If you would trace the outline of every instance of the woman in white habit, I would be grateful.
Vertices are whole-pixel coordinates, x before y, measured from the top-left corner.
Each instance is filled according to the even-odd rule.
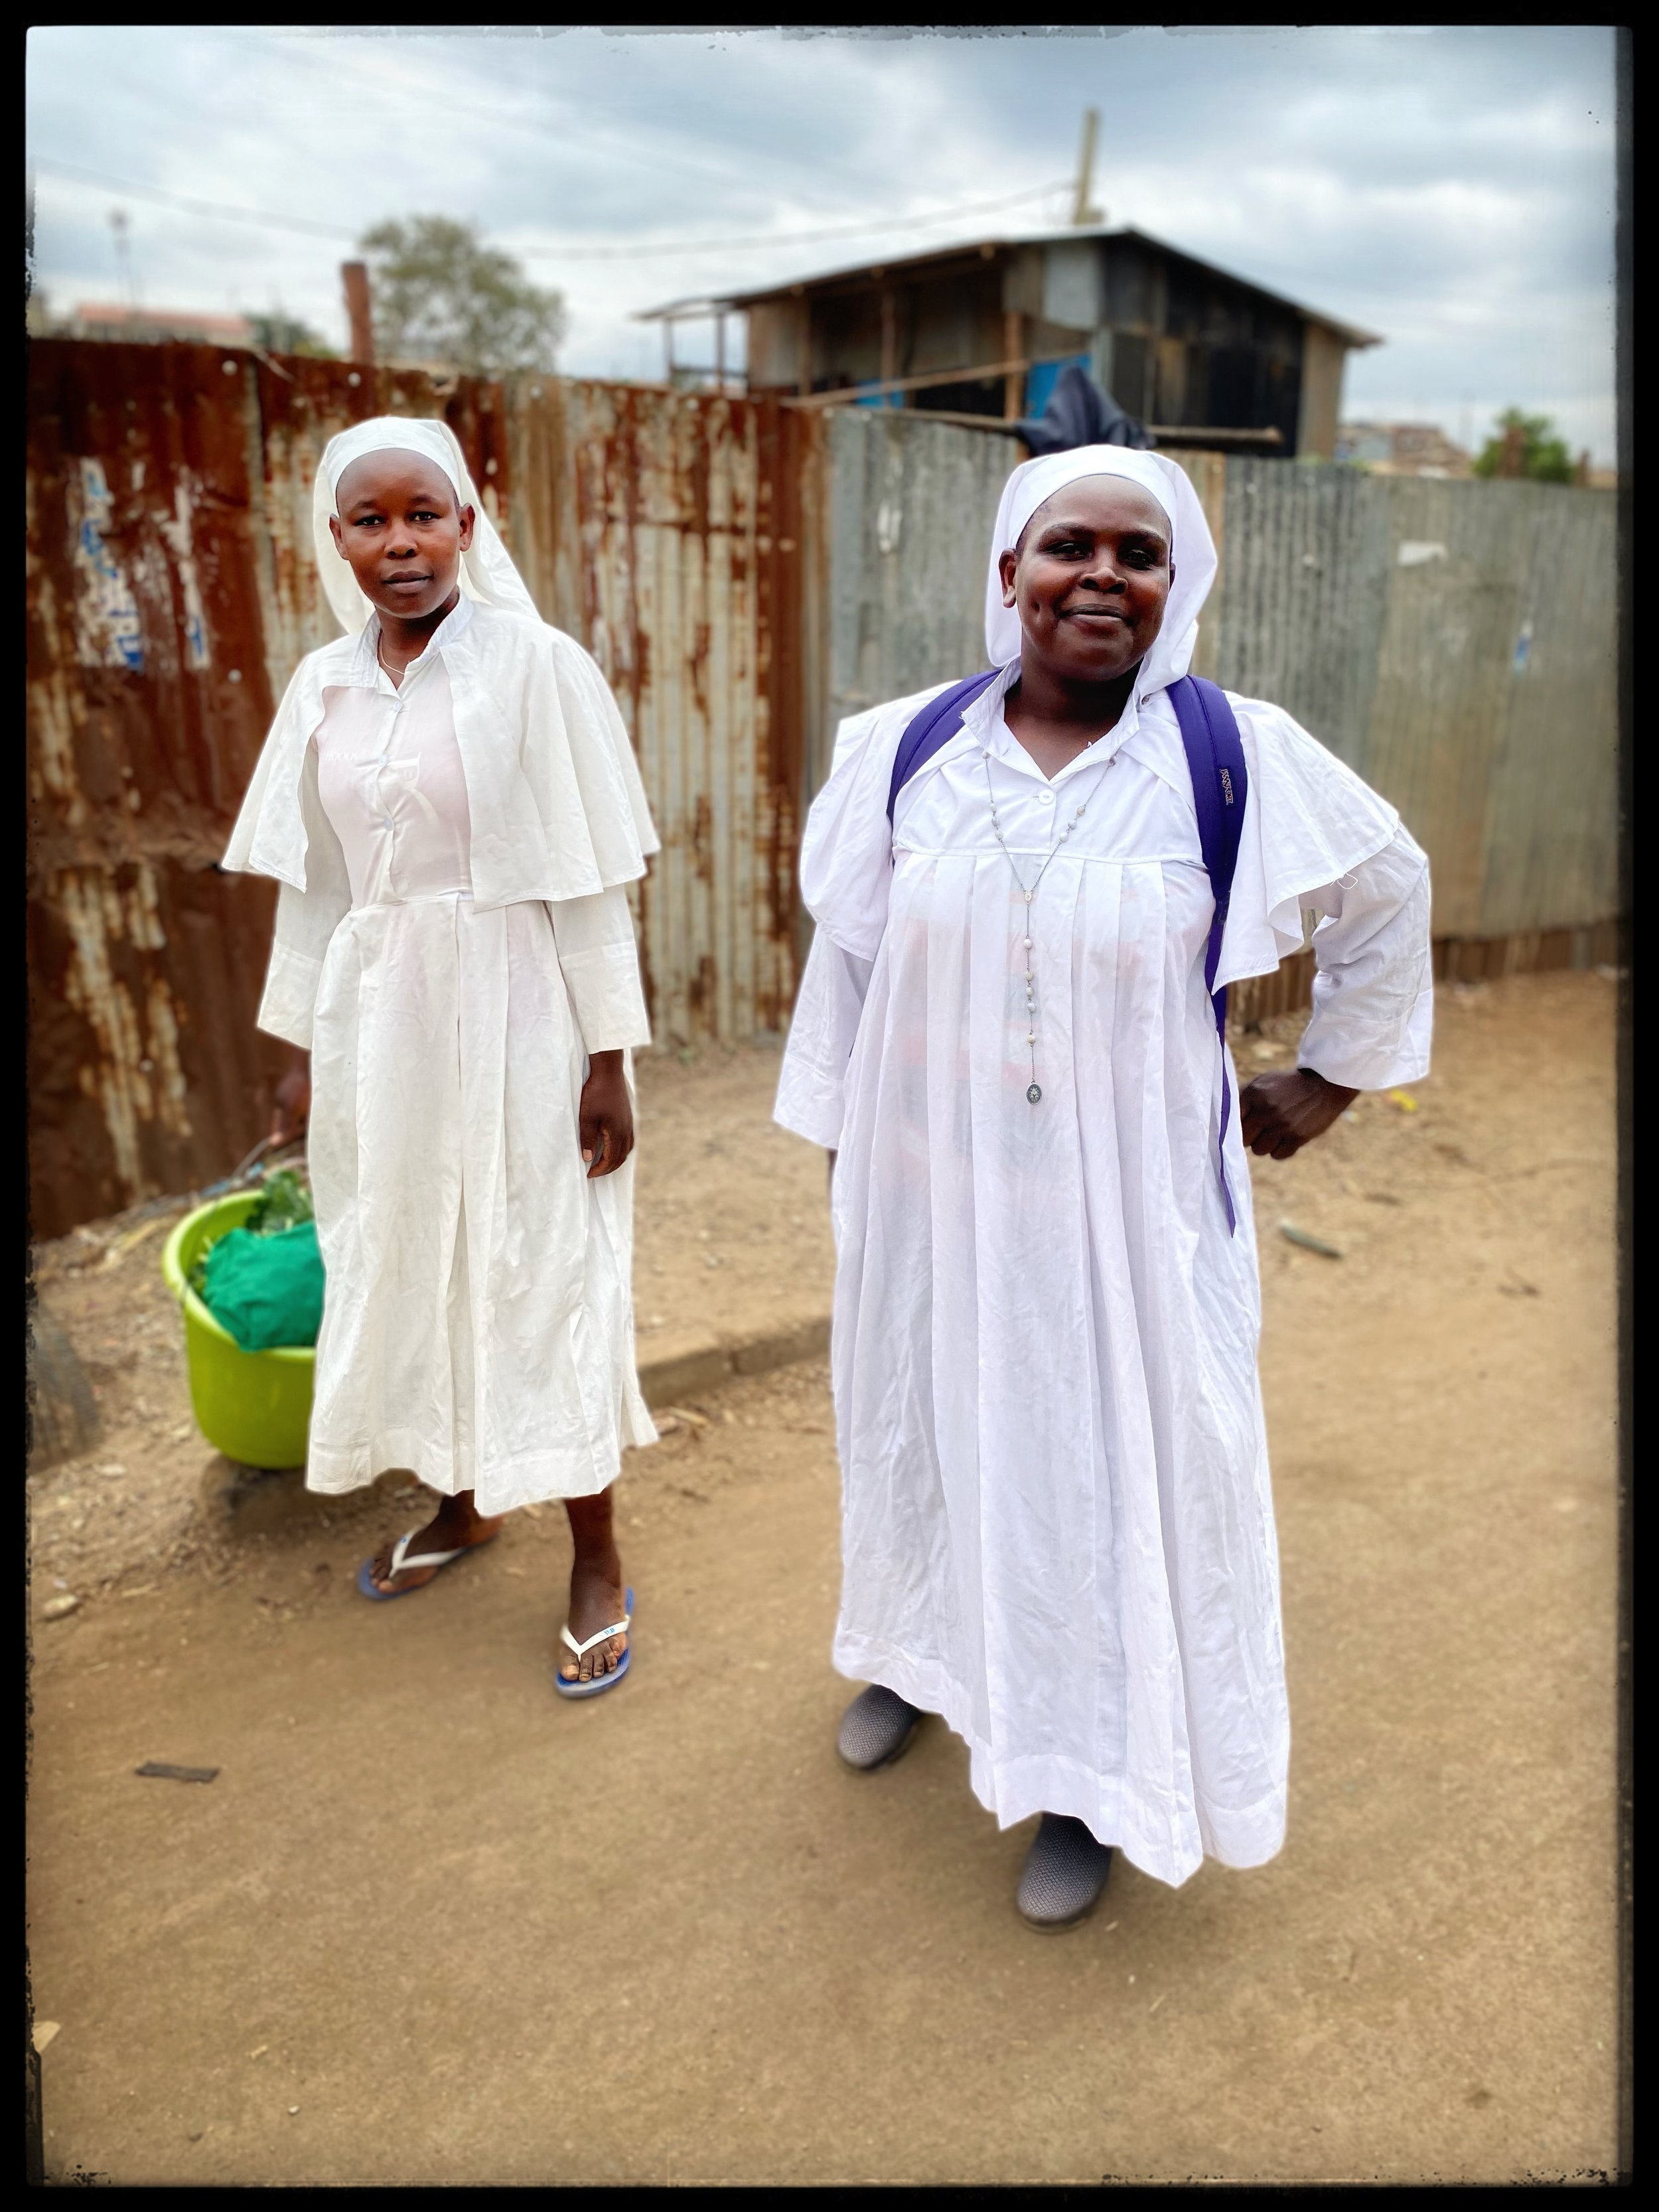
[[[1358,1091],[1420,1079],[1428,1066],[1431,1003],[1427,863],[1391,808],[1278,707],[1229,695],[1248,768],[1248,799],[1216,986],[1271,972],[1316,917],[1315,1001],[1296,1068],[1256,1078],[1222,1129],[1224,1062],[1203,966],[1214,907],[1181,732],[1165,687],[1188,672],[1216,554],[1186,475],[1162,456],[1096,446],[1027,462],[1007,482],[991,549],[985,633],[997,678],[887,810],[898,741],[930,692],[848,720],[804,836],[800,882],[817,928],[786,1050],[776,1119],[830,1152],[837,1265],[832,1364],[843,1493],[843,1581],[834,1663],[866,1688],[842,1720],[842,1756],[866,1771],[898,1755],[922,1714],[939,1714],[969,1746],[973,1790],[1004,1827],[1041,1814],[1017,1900],[1036,1926],[1069,1926],[1097,1901],[1115,1848],[1158,1880],[1182,1884],[1208,1855],[1237,1868],[1270,1860],[1284,1838],[1289,1738],[1276,1547],[1257,1361],[1260,1296],[1246,1151],[1285,1158],[1331,1123]]]
[[[613,1538],[610,1492],[623,1449],[655,1440],[635,1376],[631,1300],[632,1053],[649,1035],[626,890],[659,847],[626,732],[599,670],[576,642],[544,623],[478,499],[456,437],[441,422],[386,416],[359,424],[326,446],[313,491],[314,545],[328,601],[345,635],[304,659],[283,699],[223,862],[281,884],[260,1026],[299,1048],[278,1121],[308,1120],[308,1158],[326,1281],[306,1476],[311,1489],[337,1495],[406,1468],[439,1497],[434,1517],[364,1565],[358,1587],[380,1601],[408,1594],[495,1534],[507,1511],[553,1498],[567,1502],[575,1553],[555,1685],[565,1695],[593,1695],[623,1679],[631,1603]]]

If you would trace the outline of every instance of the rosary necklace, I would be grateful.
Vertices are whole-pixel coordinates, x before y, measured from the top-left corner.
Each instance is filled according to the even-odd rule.
[[[991,776],[989,747],[981,747],[992,829],[1023,896],[1026,913],[1022,943],[1024,957],[1024,977],[1028,1026],[1026,1038],[1030,1058],[1031,1079],[1025,1096],[1033,1105],[1040,1102],[1042,1094],[1036,1070],[1036,1008],[1030,908],[1046,870],[1081,818],[1111,766],[1115,764],[1115,754],[1105,763],[1086,797],[1079,803],[1067,823],[1062,828],[1030,886],[1026,885],[1003,836]]]

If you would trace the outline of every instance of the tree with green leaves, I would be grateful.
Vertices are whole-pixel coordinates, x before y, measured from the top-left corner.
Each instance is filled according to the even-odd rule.
[[[336,351],[318,331],[299,319],[278,311],[249,317],[255,345],[264,352],[324,359],[337,359]]]
[[[1471,465],[1476,477],[1521,478],[1539,482],[1565,483],[1574,482],[1574,466],[1565,443],[1555,434],[1553,419],[1546,416],[1528,416],[1520,408],[1510,406],[1498,419],[1498,434],[1489,439]]]
[[[375,347],[381,360],[444,363],[471,373],[498,374],[522,368],[550,369],[568,323],[562,294],[534,286],[512,256],[484,246],[476,225],[434,215],[380,223],[363,235],[360,247],[370,267]]]

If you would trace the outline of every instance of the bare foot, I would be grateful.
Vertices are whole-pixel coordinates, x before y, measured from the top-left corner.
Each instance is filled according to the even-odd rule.
[[[410,1557],[472,1547],[489,1540],[500,1528],[503,1516],[484,1517],[476,1512],[471,1491],[441,1498],[436,1515],[411,1537],[406,1550]],[[430,1567],[406,1567],[394,1575],[391,1565],[394,1544],[389,1541],[374,1555],[370,1566],[370,1579],[383,1594],[412,1589],[428,1583],[440,1570]]]

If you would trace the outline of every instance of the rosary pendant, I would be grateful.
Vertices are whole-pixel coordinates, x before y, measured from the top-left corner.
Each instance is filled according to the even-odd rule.
[[[1086,810],[1087,799],[1079,805],[1069,823],[1060,831],[1048,856],[1039,866],[1036,880],[1028,888],[1022,879],[1000,827],[999,811],[991,780],[989,748],[982,746],[992,833],[1009,865],[1027,912],[1020,941],[1024,955],[1025,1011],[1028,1025],[1025,1042],[1030,1049],[1033,1079],[1025,1091],[1026,1100],[1034,1106],[1042,1099],[1042,1089],[1035,1078],[1036,1012],[1031,908],[1042,876],[1054,856]]]

